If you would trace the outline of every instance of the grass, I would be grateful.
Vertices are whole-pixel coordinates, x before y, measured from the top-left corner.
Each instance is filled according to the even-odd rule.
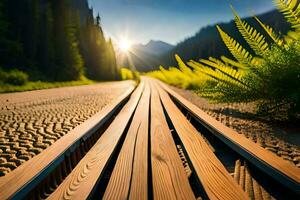
[[[73,86],[88,85],[97,83],[97,82],[90,80],[81,80],[77,81],[61,82],[44,82],[40,81],[32,82],[27,82],[26,84],[19,86],[7,84],[1,84],[0,87],[0,93],[19,92],[23,91],[27,91],[43,89],[57,88],[62,87],[69,86]]]

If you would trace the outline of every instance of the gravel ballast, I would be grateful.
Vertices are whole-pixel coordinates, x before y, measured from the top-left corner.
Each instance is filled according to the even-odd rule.
[[[113,100],[122,94],[131,87],[135,87],[135,83],[131,81],[126,81],[122,82],[118,82],[102,83],[94,85],[71,87],[60,88],[27,92],[4,94],[0,94],[0,176],[3,176],[16,168],[26,161],[30,159],[41,152],[77,126],[81,124],[99,111]]]
[[[214,104],[210,103],[205,99],[198,96],[191,91],[186,90],[174,87],[172,89],[188,100],[225,125],[235,130],[246,137],[259,144],[266,149],[283,158],[284,159],[289,161],[298,167],[300,167],[300,127],[296,128],[277,126],[277,125],[255,117],[255,103],[241,104]]]

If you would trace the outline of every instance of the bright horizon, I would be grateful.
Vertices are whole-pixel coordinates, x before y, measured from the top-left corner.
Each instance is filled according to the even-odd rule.
[[[259,14],[269,11],[275,8],[271,0],[261,0],[257,1],[245,0],[212,0],[203,4],[201,0],[186,0],[183,2],[180,0],[169,0],[168,2],[161,0],[89,0],[91,8],[92,6],[95,14],[99,13],[101,17],[101,23],[105,33],[106,37],[110,37],[116,42],[121,40],[125,37],[129,39],[133,44],[145,44],[152,40],[160,40],[174,45],[193,35],[203,27],[217,23],[228,22],[234,18],[230,9],[230,3],[234,6],[241,17],[250,16],[252,12]]]

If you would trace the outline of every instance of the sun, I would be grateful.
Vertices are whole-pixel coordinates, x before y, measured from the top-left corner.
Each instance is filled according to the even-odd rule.
[[[122,39],[119,43],[118,45],[120,50],[124,52],[127,52],[131,50],[131,45],[132,47],[131,41],[127,39]]]

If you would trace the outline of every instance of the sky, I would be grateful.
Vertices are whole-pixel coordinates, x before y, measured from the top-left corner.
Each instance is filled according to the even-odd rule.
[[[231,3],[238,12],[240,16],[248,16],[252,13],[259,14],[271,10],[275,8],[271,0],[89,0],[90,6],[93,7],[95,14],[99,13],[101,17],[101,23],[107,38],[110,37],[114,40],[121,40],[125,38],[129,39],[134,44],[140,43],[145,44],[150,40],[160,40],[175,45],[186,38],[195,34],[202,27],[221,22],[227,22],[233,18],[230,8]]]

